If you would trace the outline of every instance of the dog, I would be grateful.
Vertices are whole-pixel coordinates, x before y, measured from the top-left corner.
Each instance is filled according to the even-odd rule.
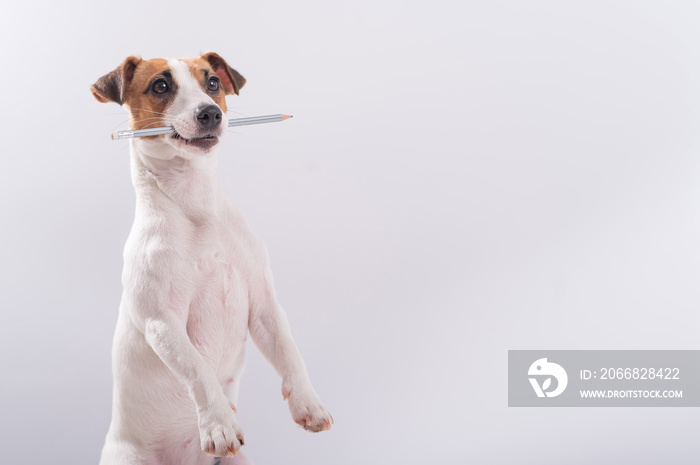
[[[112,349],[113,385],[112,417],[99,465],[206,465],[215,461],[216,465],[251,464],[239,450],[244,443],[243,431],[236,420],[236,400],[243,368],[247,333],[282,378],[282,397],[287,401],[293,420],[310,432],[329,430],[333,421],[310,382],[306,367],[293,339],[286,315],[276,298],[267,251],[262,241],[251,230],[245,217],[226,196],[217,175],[216,147],[228,125],[226,95],[237,95],[247,80],[216,53],[210,52],[194,58],[145,60],[133,55],[90,87],[98,102],[113,102],[128,107],[131,129],[173,125],[175,134],[134,139],[130,142],[131,175],[136,194],[135,219],[124,250],[123,291]]]

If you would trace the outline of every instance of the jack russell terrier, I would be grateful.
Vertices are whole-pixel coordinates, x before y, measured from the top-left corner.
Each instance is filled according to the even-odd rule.
[[[135,219],[124,250],[123,290],[112,353],[114,384],[112,418],[99,465],[210,465],[239,465],[252,463],[239,450],[244,443],[243,431],[236,421],[236,403],[248,331],[256,345],[282,378],[282,396],[287,399],[293,420],[310,432],[329,430],[333,420],[313,388],[301,356],[293,340],[286,315],[276,299],[267,251],[262,241],[251,230],[244,215],[229,201],[218,179],[215,149],[228,124],[225,95],[238,94],[246,80],[217,54],[209,52],[195,58],[146,60],[130,56],[115,70],[99,79],[90,89],[99,102],[114,102],[129,107],[131,129],[173,125],[177,133],[131,140],[131,173],[136,195]]]

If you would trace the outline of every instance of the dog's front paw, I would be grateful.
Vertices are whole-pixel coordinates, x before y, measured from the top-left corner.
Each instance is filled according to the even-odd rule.
[[[222,403],[216,404],[208,409],[199,413],[199,421],[200,441],[202,450],[210,455],[219,457],[228,456],[234,456],[244,443],[243,431],[236,421],[234,415],[235,407],[227,401]]]
[[[326,409],[317,395],[312,389],[287,389],[283,388],[283,397],[289,401],[289,408],[294,421],[308,431],[315,432],[330,430],[331,426],[334,422],[332,417]]]

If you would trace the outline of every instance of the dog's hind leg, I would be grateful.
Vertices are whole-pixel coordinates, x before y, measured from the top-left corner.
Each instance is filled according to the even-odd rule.
[[[146,458],[142,452],[137,449],[137,447],[132,444],[122,441],[118,442],[114,441],[110,441],[105,444],[102,452],[99,465],[155,465],[153,461]]]

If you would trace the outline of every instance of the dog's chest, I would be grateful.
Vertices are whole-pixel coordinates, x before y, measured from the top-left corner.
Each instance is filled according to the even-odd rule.
[[[192,342],[205,357],[218,361],[230,360],[235,358],[247,335],[249,300],[249,274],[245,267],[248,254],[240,240],[220,225],[212,231],[206,232],[193,250],[191,274],[194,290],[189,310],[187,330]]]

